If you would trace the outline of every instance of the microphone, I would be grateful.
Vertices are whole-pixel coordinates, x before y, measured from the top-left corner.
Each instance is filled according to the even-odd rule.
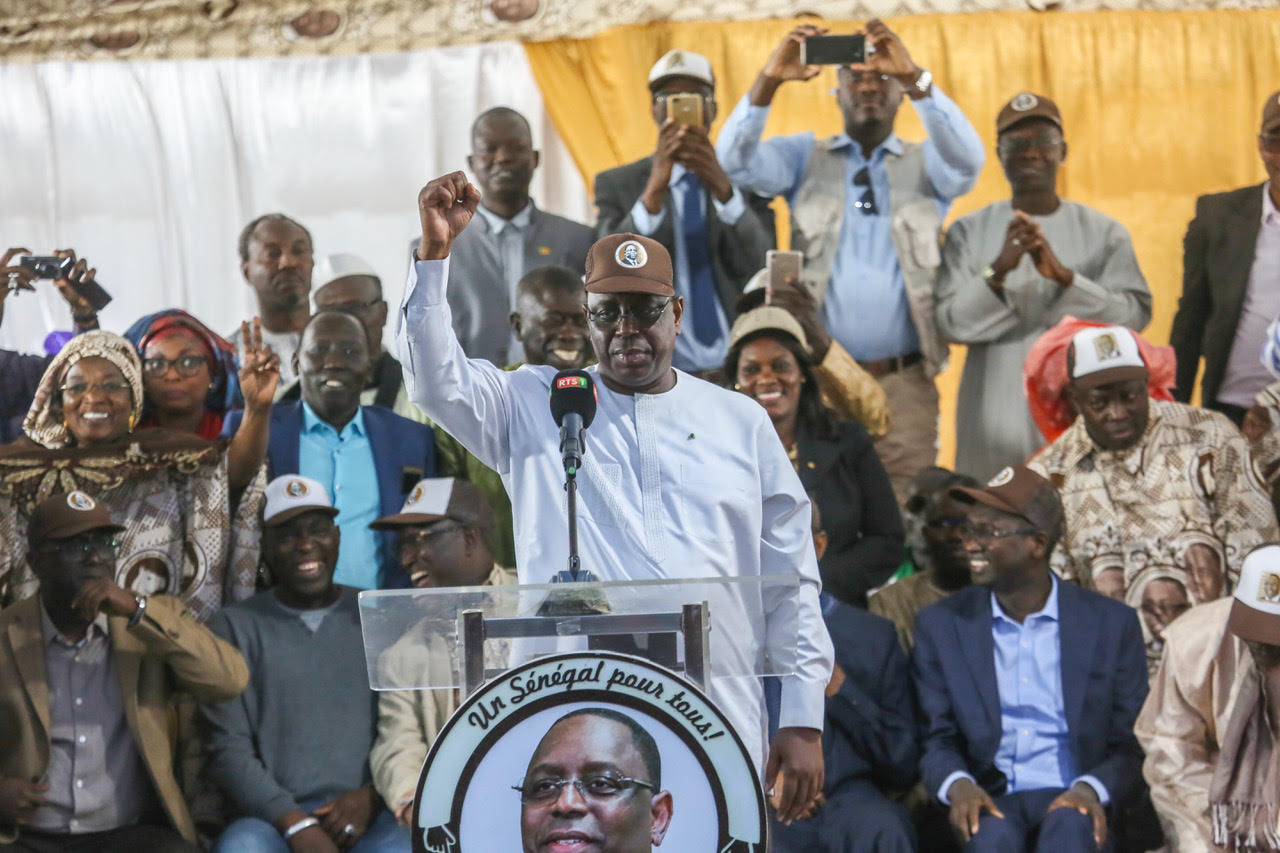
[[[560,449],[566,473],[571,477],[575,476],[582,463],[582,457],[585,450],[583,432],[593,421],[597,407],[597,397],[593,381],[586,371],[579,369],[565,369],[556,374],[552,381],[549,397],[551,414],[560,430]]]

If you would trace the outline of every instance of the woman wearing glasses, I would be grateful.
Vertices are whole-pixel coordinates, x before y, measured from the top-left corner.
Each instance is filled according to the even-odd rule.
[[[254,589],[258,559],[257,508],[263,486],[259,472],[265,450],[270,406],[279,375],[279,359],[263,344],[257,320],[251,335],[245,323],[246,363],[237,376],[247,409],[241,428],[229,444],[203,440],[204,417],[195,429],[140,429],[149,398],[142,364],[131,341],[110,332],[92,331],[72,339],[47,368],[23,425],[26,438],[0,450],[0,601],[7,603],[33,595],[38,585],[26,562],[26,525],[32,507],[45,496],[78,489],[103,502],[128,527],[122,532],[115,577],[122,588],[176,594],[203,620],[227,602],[247,597]],[[179,378],[185,370],[212,383],[214,368],[186,362],[177,354]],[[166,360],[164,375],[172,376],[171,354],[152,357]],[[151,416],[161,427],[161,406]]]

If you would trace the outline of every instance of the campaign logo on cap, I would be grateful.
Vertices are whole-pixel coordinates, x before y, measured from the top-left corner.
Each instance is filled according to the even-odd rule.
[[[1272,572],[1262,574],[1258,594],[1258,598],[1260,602],[1280,603],[1280,573]]]
[[[1121,351],[1114,334],[1107,333],[1098,336],[1093,339],[1095,354],[1099,362],[1114,360],[1122,357]]]
[[[294,498],[299,498],[304,497],[309,493],[309,489],[305,482],[301,480],[295,479],[286,484],[284,491],[287,496]]]
[[[1006,467],[996,474],[986,485],[990,488],[997,488],[1006,484],[1012,481],[1015,473],[1012,467]]]
[[[421,501],[425,493],[424,487],[419,483],[412,491],[406,501],[405,506],[406,509],[415,505]]]
[[[638,269],[644,266],[648,260],[647,250],[637,241],[629,240],[620,244],[615,251],[615,259],[618,264],[629,269]]]
[[[70,508],[79,511],[92,511],[96,506],[96,502],[86,494],[80,491],[73,491],[67,494],[66,502]]]
[[[1280,545],[1264,545],[1251,551],[1245,558],[1240,570],[1240,578],[1235,590],[1233,603],[1228,618],[1228,629],[1241,640],[1280,646]]]
[[[1014,110],[1021,112],[1029,110],[1035,107],[1039,102],[1038,98],[1034,95],[1028,92],[1023,92],[1014,97],[1010,103],[1010,107]]]

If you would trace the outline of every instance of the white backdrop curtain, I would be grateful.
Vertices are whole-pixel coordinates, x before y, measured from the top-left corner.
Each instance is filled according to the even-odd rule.
[[[388,300],[399,299],[407,266],[406,244],[416,230],[416,194],[426,180],[448,170],[465,168],[471,121],[490,106],[509,105],[529,117],[542,157],[532,193],[542,208],[589,223],[593,217],[581,177],[547,116],[523,50],[517,42],[492,43],[398,54],[267,59],[50,63],[0,66],[0,245],[27,247],[40,254],[71,246],[99,269],[98,278],[116,299],[102,314],[102,326],[120,332],[141,315],[167,307],[184,307],[224,334],[253,313],[255,302],[240,273],[236,241],[243,224],[262,212],[285,211],[312,230],[317,255],[351,251],[367,259],[382,276]],[[70,327],[67,309],[47,282],[36,293],[7,298],[0,347],[36,352],[49,329]]]

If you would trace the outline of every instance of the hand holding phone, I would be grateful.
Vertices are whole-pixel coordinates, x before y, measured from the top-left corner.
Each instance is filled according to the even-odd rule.
[[[860,65],[866,63],[866,35],[861,33],[847,35],[813,35],[806,38],[801,44],[801,63],[807,65]]]
[[[803,261],[803,253],[798,251],[768,250],[766,257],[766,267],[768,271],[765,300],[765,304],[772,304],[774,293],[793,286],[799,282]]]
[[[676,124],[701,128],[704,124],[703,115],[703,98],[699,94],[692,92],[677,92],[666,97],[666,113]]]

